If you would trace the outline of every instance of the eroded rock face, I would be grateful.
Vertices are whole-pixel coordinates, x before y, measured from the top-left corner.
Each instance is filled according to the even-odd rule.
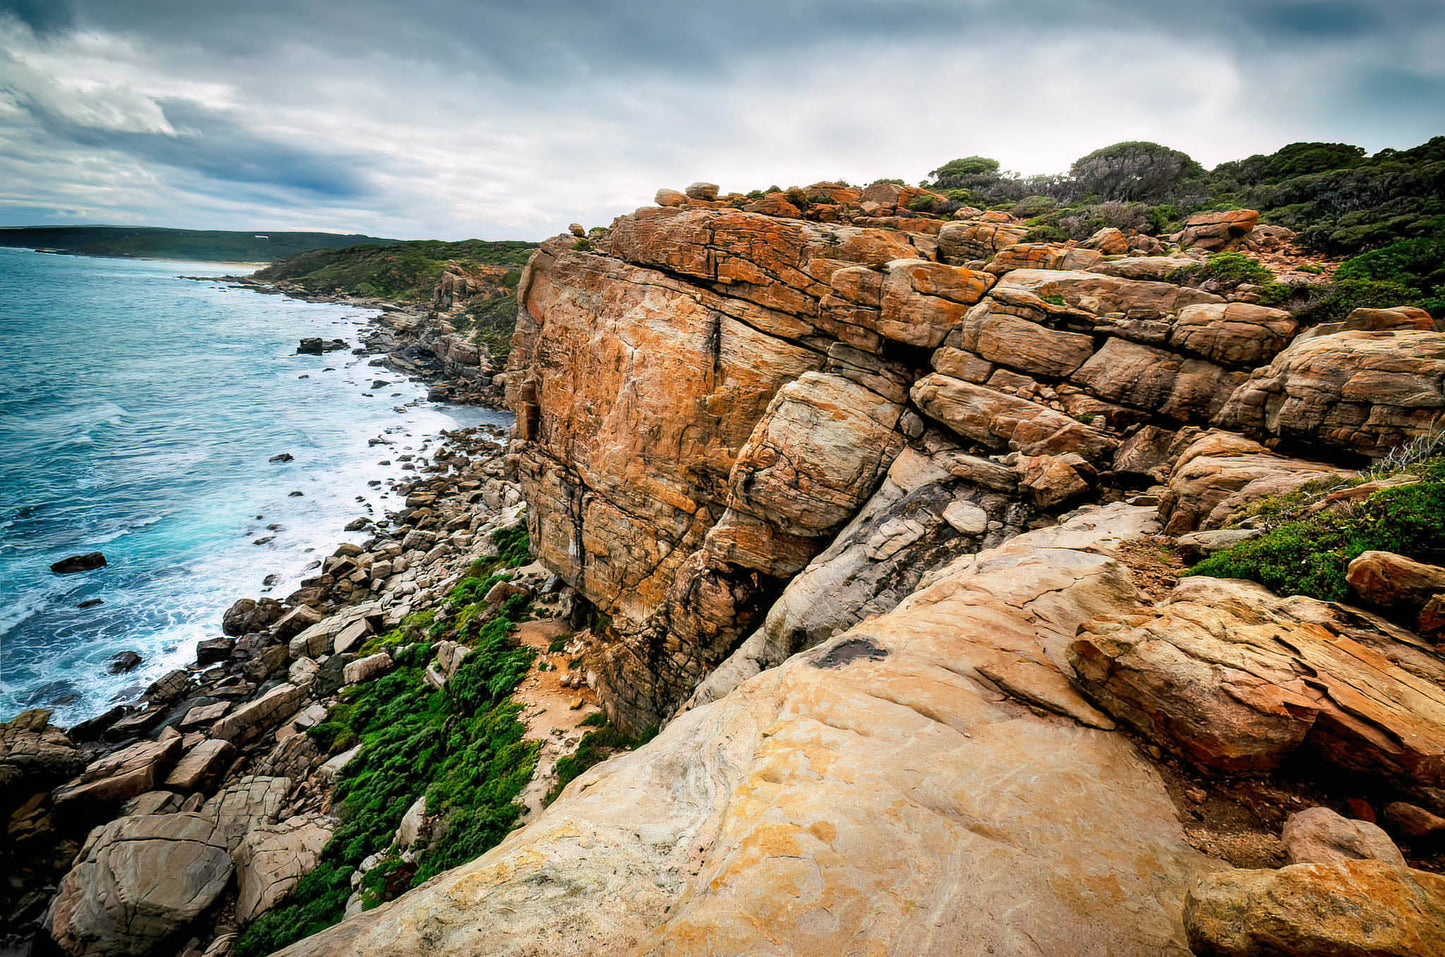
[[[680,716],[644,749],[589,770],[534,822],[473,863],[282,952],[288,955],[472,954],[807,953],[939,954],[1040,952],[1185,957],[1181,902],[1196,877],[1214,867],[1189,847],[1161,781],[1122,736],[1098,729],[1109,722],[1071,689],[1058,668],[1065,646],[1083,619],[1132,604],[1135,594],[1122,567],[1101,552],[1151,527],[1151,510],[1116,505],[960,560],[895,609],[744,683],[725,698]]]
[[[1256,372],[1232,395],[1214,420],[1219,426],[1257,436],[1270,435],[1301,442],[1317,443],[1348,452],[1380,455],[1400,443],[1430,430],[1445,411],[1445,333],[1409,329],[1385,331],[1347,331],[1296,340],[1265,368]]]
[[[659,722],[752,633],[781,589],[856,515],[901,447],[933,424],[951,431],[967,454],[1006,456],[1019,479],[1016,494],[1037,509],[1056,513],[1109,486],[1170,482],[1163,506],[1172,533],[1217,529],[1248,500],[1348,470],[1274,452],[1306,447],[1372,455],[1431,428],[1445,410],[1445,336],[1400,309],[1355,317],[1373,330],[1313,330],[1304,338],[1288,313],[1167,281],[1204,254],[1101,259],[1107,250],[1163,252],[1143,238],[1104,232],[1088,244],[1023,243],[1026,228],[1006,213],[970,211],[956,222],[896,214],[907,189],[874,185],[868,193],[825,182],[802,214],[780,194],[738,210],[730,202],[668,193],[653,207],[623,217],[581,250],[571,235],[543,244],[524,275],[507,389],[517,420],[514,453],[528,499],[533,550],[610,621],[594,651],[602,694],[613,720],[637,730]],[[1190,243],[1235,242],[1253,227],[1251,211],[1233,211],[1191,223]],[[1184,448],[1209,426],[1247,433]]]
[[[1326,864],[1298,864],[1276,870],[1235,870],[1209,875],[1190,891],[1184,915],[1193,952],[1211,957],[1265,957],[1278,954],[1327,957],[1426,957],[1445,952],[1445,877],[1376,861],[1343,861]]]
[[[881,486],[830,546],[797,575],[770,609],[763,625],[705,679],[684,706],[684,710],[722,697],[750,677],[828,639],[868,617],[890,611],[917,586],[922,575],[982,546],[993,546],[1023,531],[1032,512],[1016,497],[1018,474],[1003,465],[965,453],[939,433],[933,433],[895,458]]]
[[[144,955],[201,914],[222,893],[232,874],[232,862],[225,842],[210,819],[197,813],[178,812],[162,814],[139,814],[121,817],[91,833],[78,861],[62,881],[47,918],[53,938],[70,954],[81,955]]]
[[[1298,606],[1325,603],[1299,598],[1285,604],[1258,585],[1230,580],[1187,578],[1156,608],[1088,623],[1068,650],[1080,686],[1107,712],[1202,767],[1225,771],[1272,769],[1308,740],[1314,752],[1340,768],[1380,777],[1408,790],[1445,788],[1445,693],[1437,683],[1410,673],[1317,613],[1297,614]]]

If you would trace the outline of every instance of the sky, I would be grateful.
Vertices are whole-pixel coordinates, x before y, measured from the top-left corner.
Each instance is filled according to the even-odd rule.
[[[0,225],[102,223],[226,229],[314,229],[405,238],[543,238],[578,222],[590,228],[650,202],[655,190],[706,180],[737,191],[838,179],[862,184],[884,176],[917,181],[951,158],[981,153],[1022,174],[1061,172],[1077,157],[1114,142],[1144,138],[1183,150],[1208,167],[1301,140],[1342,141],[1376,149],[1411,147],[1445,130],[1445,3],[1440,0],[693,0],[313,0],[0,0]]]

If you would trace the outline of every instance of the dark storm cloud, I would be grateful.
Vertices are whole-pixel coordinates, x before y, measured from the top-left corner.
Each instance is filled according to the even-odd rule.
[[[74,8],[70,0],[0,0],[0,18],[13,17],[26,25],[39,34],[45,34],[71,26],[74,19]]]
[[[788,177],[920,176],[952,156],[981,151],[1025,172],[1056,172],[1090,149],[1123,139],[1152,138],[1191,152],[1208,165],[1300,139],[1354,140],[1369,149],[1410,146],[1445,130],[1445,75],[1436,52],[1445,40],[1445,4],[1437,0],[1030,0],[734,0],[726,3],[649,0],[258,0],[228,4],[172,0],[0,0],[0,158],[25,154],[27,177],[53,167],[56,197],[78,170],[91,178],[70,192],[116,204],[113,179],[124,179],[132,216],[153,216],[130,198],[152,190],[156,208],[232,216],[259,192],[274,198],[266,213],[289,212],[322,226],[430,233],[538,234],[587,215],[597,222],[646,200],[657,185],[731,176],[745,189]],[[30,26],[14,42],[29,45],[5,75],[6,19]],[[160,201],[179,181],[187,192],[184,203]]]
[[[224,183],[243,183],[298,191],[326,199],[359,198],[369,192],[357,171],[360,160],[273,141],[250,133],[231,117],[180,101],[158,103],[174,133],[106,129],[83,125],[31,101],[25,104],[53,137],[74,145],[120,151],[138,159],[184,170]]]

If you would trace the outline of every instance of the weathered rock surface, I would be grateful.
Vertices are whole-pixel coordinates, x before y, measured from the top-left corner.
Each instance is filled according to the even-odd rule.
[[[226,887],[232,872],[232,859],[212,820],[198,813],[176,813],[127,815],[92,831],[76,864],[64,877],[47,918],[53,938],[70,954],[81,955],[145,955],[208,908]]]
[[[306,696],[306,689],[284,682],[260,697],[239,707],[216,722],[212,727],[210,733],[212,737],[236,743],[248,741],[278,723],[285,717],[294,712]]]
[[[1207,957],[1380,957],[1427,957],[1445,952],[1445,877],[1376,861],[1343,861],[1329,864],[1298,864],[1276,870],[1232,870],[1209,875],[1190,891],[1184,912],[1193,953]]]
[[[405,953],[425,946],[430,954],[669,953],[1083,953],[1185,955],[1181,900],[1190,883],[1213,866],[1189,848],[1160,781],[1123,737],[1088,726],[1108,722],[1070,689],[1056,665],[1078,624],[1092,615],[1133,604],[1133,590],[1121,566],[1097,551],[1150,526],[1150,510],[1115,506],[961,560],[898,608],[746,682],[725,698],[680,716],[643,750],[599,766],[576,780],[540,818],[482,857],[399,899],[289,948],[288,955]]]
[[[182,741],[179,736],[163,741],[141,741],[93,762],[74,780],[55,790],[54,799],[57,807],[73,806],[87,813],[93,813],[96,807],[120,802],[158,786],[182,752]]]
[[[1117,447],[1117,440],[1048,407],[983,386],[934,373],[919,380],[912,389],[911,398],[921,411],[962,437],[989,449],[1037,454],[1076,452],[1088,459],[1100,459]]]
[[[1380,776],[1403,788],[1445,788],[1445,691],[1436,683],[1407,672],[1320,615],[1300,616],[1294,610],[1311,599],[1282,602],[1260,586],[1231,580],[1195,578],[1185,580],[1156,608],[1094,621],[1085,626],[1068,651],[1080,685],[1106,711],[1202,767],[1230,771],[1266,769],[1276,767],[1306,741],[1321,758],[1343,769]]]
[[[1286,494],[1309,482],[1343,480],[1356,474],[1350,469],[1277,455],[1256,442],[1235,434],[1212,432],[1198,437],[1179,455],[1170,474],[1168,491],[1161,502],[1160,511],[1166,520],[1166,531],[1178,535],[1198,529],[1218,529],[1227,524],[1248,504],[1265,496]]]
[[[931,434],[915,447],[908,447],[894,460],[881,486],[831,545],[795,577],[769,611],[763,625],[705,679],[685,705],[687,709],[719,698],[748,678],[834,636],[866,618],[890,611],[915,588],[924,574],[965,553],[996,544],[1022,531],[1030,511],[1014,498],[1018,476],[1006,466],[964,453],[940,434]]]
[[[295,817],[276,824],[259,825],[249,830],[238,846],[234,855],[238,888],[236,915],[238,920],[248,922],[271,908],[291,890],[302,876],[314,869],[333,830],[328,821],[312,817]]]
[[[1387,331],[1346,331],[1296,340],[1266,367],[1256,372],[1229,398],[1214,421],[1217,425],[1258,437],[1268,435],[1376,456],[1435,427],[1445,409],[1445,334],[1412,329]]]
[[[63,730],[50,723],[51,711],[44,709],[32,709],[20,713],[8,722],[0,723],[0,787],[17,794],[22,788],[22,780],[29,786],[43,788],[59,780],[79,774],[86,768],[86,757],[75,746]]]

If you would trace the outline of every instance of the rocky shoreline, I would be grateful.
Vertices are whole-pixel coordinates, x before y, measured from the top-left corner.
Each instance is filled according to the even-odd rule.
[[[451,295],[445,282],[440,283],[432,303],[398,303],[382,299],[341,293],[315,293],[290,280],[271,282],[243,276],[219,277],[231,287],[269,295],[280,295],[304,301],[335,304],[381,312],[370,321],[371,331],[363,337],[362,349],[378,358],[374,362],[428,384],[430,401],[504,409],[501,385],[494,377],[504,370],[493,365],[485,349],[460,332],[448,319],[465,300]]]
[[[0,812],[9,823],[0,862],[0,954],[97,953],[229,954],[236,928],[278,902],[315,863],[337,823],[332,791],[357,747],[330,755],[305,733],[323,722],[347,689],[391,672],[395,647],[375,648],[380,637],[419,617],[447,617],[446,597],[472,568],[496,555],[496,539],[521,525],[526,508],[505,457],[503,428],[484,426],[445,433],[431,458],[417,457],[417,477],[399,488],[406,506],[375,525],[363,545],[342,544],[285,600],[240,598],[225,614],[217,637],[198,643],[196,662],[156,680],[138,699],[64,730],[50,723],[46,709],[31,709],[0,725]],[[580,607],[567,587],[536,565],[511,573],[506,594],[534,597],[541,620],[527,625],[527,636],[551,673],[530,678],[516,700],[528,704],[529,733],[541,748],[538,779],[523,814],[539,810],[557,760],[577,747],[581,718],[596,711],[582,674],[572,675],[558,644]],[[310,295],[295,289],[235,280],[240,288],[382,310],[363,346],[377,361],[429,384],[431,400],[496,407],[499,394],[482,358],[444,320],[362,297]],[[408,825],[414,832],[426,822],[415,813]]]

